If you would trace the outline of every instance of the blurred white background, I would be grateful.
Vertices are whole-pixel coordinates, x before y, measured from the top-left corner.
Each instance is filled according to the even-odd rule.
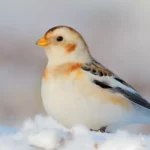
[[[41,100],[40,93],[41,78],[47,61],[45,53],[43,49],[35,45],[35,42],[51,27],[59,25],[68,25],[78,30],[83,36],[87,42],[93,56],[103,64],[108,67],[136,88],[145,98],[150,99],[150,57],[149,59],[150,51],[150,0],[71,0],[54,0],[15,0],[11,1],[5,0],[1,0],[0,3],[0,84],[0,124],[14,124],[19,122],[28,117],[33,116],[38,113],[43,113],[44,111]]]

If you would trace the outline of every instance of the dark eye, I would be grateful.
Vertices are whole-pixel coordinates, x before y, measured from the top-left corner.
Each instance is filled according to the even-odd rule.
[[[57,41],[62,41],[63,39],[63,37],[62,36],[58,36],[57,39]]]

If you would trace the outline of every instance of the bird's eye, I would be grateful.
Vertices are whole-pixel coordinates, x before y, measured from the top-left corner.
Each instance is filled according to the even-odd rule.
[[[63,37],[62,36],[58,36],[57,38],[57,42],[58,40],[59,42],[63,40]]]

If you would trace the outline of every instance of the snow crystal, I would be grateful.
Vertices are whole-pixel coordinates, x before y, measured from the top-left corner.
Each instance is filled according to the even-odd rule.
[[[149,150],[150,148],[150,139],[148,136],[140,135],[133,135],[128,133],[124,131],[118,131],[117,133],[111,134],[91,131],[86,127],[83,125],[76,125],[69,130],[50,117],[46,117],[39,115],[37,115],[34,119],[30,119],[26,120],[19,130],[17,129],[6,127],[1,126],[0,129],[0,149],[3,150],[60,150],[95,150]]]

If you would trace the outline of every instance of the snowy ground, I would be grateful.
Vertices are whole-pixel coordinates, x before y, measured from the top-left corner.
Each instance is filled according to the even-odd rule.
[[[115,134],[106,134],[98,132],[91,132],[85,127],[81,125],[77,125],[73,127],[73,128],[69,130],[65,128],[56,122],[56,121],[49,117],[46,117],[39,115],[32,119],[34,120],[30,119],[26,120],[22,126],[23,127],[21,127],[17,129],[5,127],[0,127],[0,150],[54,150],[58,149],[63,150],[149,150],[150,148],[150,139],[148,136],[138,135],[132,135],[124,131],[119,131]]]

